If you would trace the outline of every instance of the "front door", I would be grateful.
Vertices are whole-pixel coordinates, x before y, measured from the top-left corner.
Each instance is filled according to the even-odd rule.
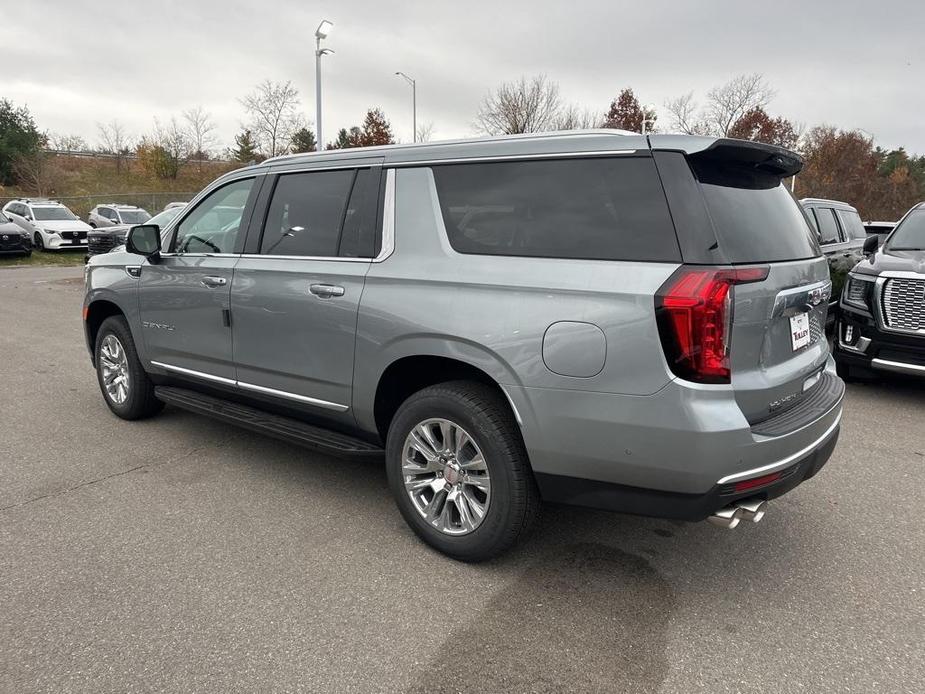
[[[167,248],[156,261],[146,261],[141,270],[139,281],[139,305],[142,330],[148,355],[154,366],[178,375],[231,385],[235,380],[230,322],[230,295],[235,265],[238,261],[246,224],[256,196],[256,178],[246,178],[221,185],[189,209],[176,224]]]
[[[358,308],[374,246],[376,208],[379,186],[379,168],[373,166],[338,170],[283,173],[276,178],[258,244],[236,265],[231,298],[234,350],[239,387],[256,395],[299,406],[315,413],[349,421]]]

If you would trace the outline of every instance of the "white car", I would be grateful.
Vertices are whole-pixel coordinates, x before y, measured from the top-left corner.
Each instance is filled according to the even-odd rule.
[[[35,248],[39,250],[59,250],[87,248],[87,234],[90,230],[90,226],[83,222],[64,205],[55,201],[28,199],[19,199],[7,203],[3,208],[4,213],[16,224],[28,232]]]

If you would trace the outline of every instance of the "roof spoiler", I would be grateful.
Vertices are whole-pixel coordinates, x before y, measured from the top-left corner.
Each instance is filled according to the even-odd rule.
[[[758,142],[727,138],[717,140],[707,148],[687,156],[692,159],[720,163],[734,163],[752,167],[757,170],[784,178],[795,175],[803,168],[804,160],[800,155],[781,147]]]

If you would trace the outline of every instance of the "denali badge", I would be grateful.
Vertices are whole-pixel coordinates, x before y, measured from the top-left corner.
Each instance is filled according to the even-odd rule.
[[[785,405],[791,402],[798,397],[799,393],[793,393],[777,400],[773,401],[769,403],[769,411],[773,412],[779,409]]]
[[[143,328],[147,328],[160,329],[169,331],[173,331],[176,329],[172,325],[156,323],[157,322],[142,321]]]

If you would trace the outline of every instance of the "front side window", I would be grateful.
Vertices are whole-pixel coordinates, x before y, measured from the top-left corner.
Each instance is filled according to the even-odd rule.
[[[606,260],[680,261],[680,252],[664,194],[652,159],[647,157],[609,157],[486,163],[466,163],[436,166],[432,169],[449,242],[457,252],[472,254]]]
[[[347,169],[279,175],[268,211],[260,248],[261,255],[275,255],[327,257],[337,256],[342,228],[349,212],[348,202],[357,172]]]
[[[174,244],[174,252],[193,254],[233,253],[236,241],[242,230],[242,217],[255,179],[243,179],[228,184],[212,192],[197,205],[179,224]]]
[[[815,208],[813,211],[816,217],[819,233],[819,242],[823,245],[832,244],[840,242],[838,227],[835,219],[834,212],[831,208]]]
[[[865,240],[867,235],[862,221],[859,215],[856,211],[839,209],[837,212],[839,218],[848,238],[854,240]]]

